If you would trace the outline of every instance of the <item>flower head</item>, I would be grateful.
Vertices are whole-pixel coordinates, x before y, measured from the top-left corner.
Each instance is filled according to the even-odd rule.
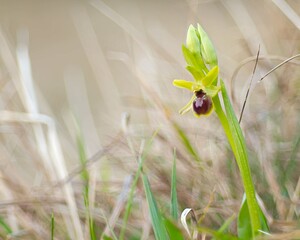
[[[218,79],[218,70],[217,59],[215,51],[211,42],[207,35],[202,28],[198,24],[198,30],[191,25],[188,30],[186,44],[186,46],[183,45],[182,48],[183,54],[188,65],[186,68],[194,77],[195,81],[189,81],[178,79],[174,80],[173,83],[176,87],[185,88],[193,92],[194,93],[191,99],[186,106],[183,107],[180,111],[181,115],[185,113],[192,109],[193,109],[196,116],[204,115],[208,115],[212,112],[213,108],[212,98],[217,94],[220,89],[217,85]]]

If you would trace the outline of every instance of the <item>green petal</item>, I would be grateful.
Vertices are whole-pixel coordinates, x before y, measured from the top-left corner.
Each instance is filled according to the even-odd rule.
[[[205,88],[204,90],[206,93],[208,95],[212,97],[214,97],[220,90],[220,86],[215,86],[211,85],[211,86]]]
[[[180,114],[184,114],[190,110],[192,109],[192,107],[193,101],[197,98],[195,97],[197,96],[193,95],[189,102],[181,109],[179,111]]]
[[[203,86],[207,87],[211,85],[212,85],[212,83],[216,80],[218,76],[218,72],[219,70],[218,66],[215,66],[215,67],[211,69],[208,73],[201,81],[203,85]]]

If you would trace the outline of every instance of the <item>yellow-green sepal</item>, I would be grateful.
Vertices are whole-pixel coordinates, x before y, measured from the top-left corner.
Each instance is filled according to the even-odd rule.
[[[184,88],[189,90],[192,91],[197,91],[201,89],[201,87],[199,83],[195,82],[188,81],[179,79],[175,79],[173,82],[173,85],[180,88]]]

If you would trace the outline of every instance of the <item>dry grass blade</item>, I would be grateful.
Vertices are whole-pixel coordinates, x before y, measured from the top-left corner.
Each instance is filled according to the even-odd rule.
[[[195,213],[193,209],[191,208],[185,208],[181,215],[181,222],[184,228],[187,232],[191,239],[197,239],[198,233],[198,231],[196,229],[197,225],[197,221]],[[192,225],[192,229],[191,231],[187,223],[187,218],[189,214],[191,215]]]
[[[58,178],[63,179],[67,176],[62,153],[56,130],[55,125],[52,119],[46,115],[25,113],[20,113],[4,111],[0,113],[0,121],[3,122],[9,121],[10,122],[24,122],[31,123],[46,124],[47,128],[47,134],[50,153]],[[67,204],[69,208],[74,230],[77,235],[76,239],[83,239],[83,235],[81,229],[81,224],[79,218],[75,201],[73,189],[69,183],[62,186],[64,191]]]
[[[242,109],[239,120],[239,122],[240,124],[243,116],[243,114],[247,100],[248,99],[249,91],[250,91],[253,79],[256,69],[258,62],[259,55],[260,51],[260,44],[258,50],[257,54],[254,68],[252,74],[248,89],[247,90],[247,91],[244,102],[243,103]]]
[[[260,82],[271,73],[280,67],[296,58],[300,57],[300,54],[298,54],[296,55],[291,57],[282,62],[273,68],[265,74],[264,75],[259,81]]]

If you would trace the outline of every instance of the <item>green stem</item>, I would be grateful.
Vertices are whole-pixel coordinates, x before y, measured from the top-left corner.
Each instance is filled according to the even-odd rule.
[[[259,207],[256,199],[255,192],[254,183],[253,185],[249,164],[245,141],[239,124],[234,112],[225,88],[223,81],[221,79],[221,86],[222,96],[226,112],[225,114],[221,106],[220,99],[218,95],[212,99],[215,107],[215,110],[219,118],[224,130],[232,149],[236,159],[240,172],[244,188],[246,195],[248,205],[253,237],[257,235],[258,231],[261,227],[259,216]]]

